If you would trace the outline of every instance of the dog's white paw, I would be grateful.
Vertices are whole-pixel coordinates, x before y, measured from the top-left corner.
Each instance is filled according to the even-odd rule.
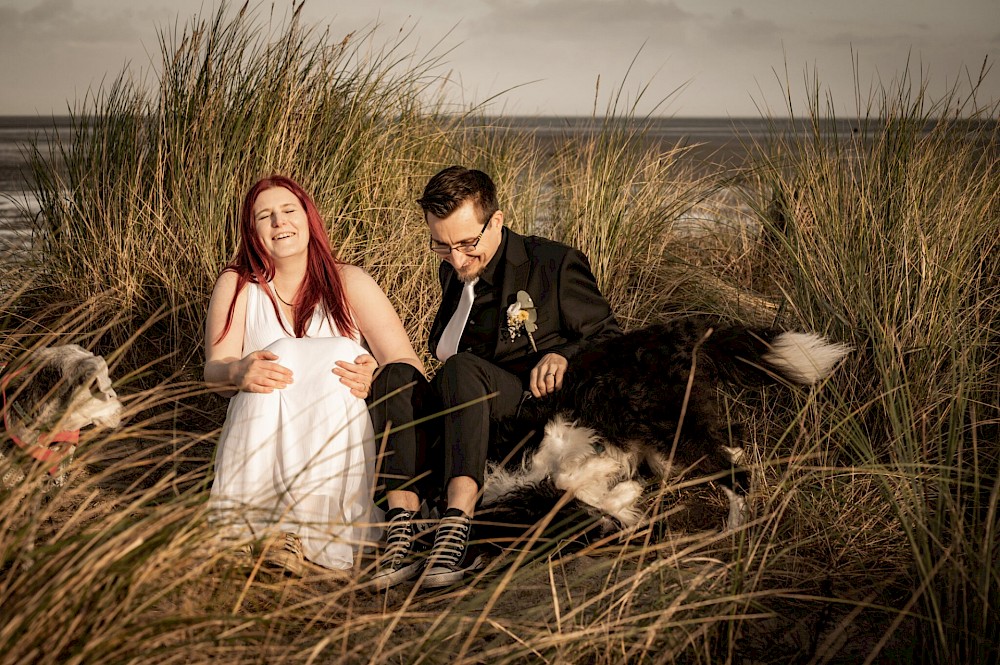
[[[594,504],[581,497],[589,495],[600,498],[606,494],[610,485],[621,476],[621,466],[612,458],[600,455],[593,455],[575,466],[565,470],[561,469],[553,476],[554,484],[560,489],[574,492],[578,497],[587,502]]]
[[[729,532],[737,530],[747,522],[747,513],[748,509],[746,499],[742,496],[737,494],[727,487],[722,487],[730,502],[730,506],[729,513],[724,531]]]
[[[624,526],[634,526],[639,520],[642,514],[636,505],[642,494],[643,488],[638,481],[624,481],[614,486],[604,499],[600,508],[620,521]]]

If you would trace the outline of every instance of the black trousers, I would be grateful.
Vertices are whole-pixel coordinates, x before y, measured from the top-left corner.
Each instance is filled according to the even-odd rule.
[[[439,436],[431,422],[420,422],[422,418],[428,417],[439,411],[438,401],[429,383],[415,366],[405,363],[391,363],[381,367],[373,381],[367,401],[376,436],[377,470],[376,486],[380,491],[409,490],[425,497],[440,481],[441,469],[432,464],[432,450],[440,449]]]
[[[486,360],[467,352],[453,355],[444,364],[433,379],[433,387],[443,409],[449,411],[441,419],[445,476],[443,480],[445,488],[450,479],[457,476],[470,476],[482,488],[487,459],[502,459],[509,451],[509,442],[501,441],[499,426],[502,420],[515,417],[524,395],[524,386],[520,378]]]
[[[459,353],[448,359],[429,384],[413,366],[402,363],[391,363],[382,367],[375,379],[368,400],[380,454],[380,471],[377,483],[386,491],[408,489],[429,500],[444,492],[450,479],[457,476],[470,476],[482,487],[487,459],[502,459],[510,450],[512,443],[501,440],[499,424],[505,419],[515,416],[525,394],[522,379],[488,361],[469,353]]]

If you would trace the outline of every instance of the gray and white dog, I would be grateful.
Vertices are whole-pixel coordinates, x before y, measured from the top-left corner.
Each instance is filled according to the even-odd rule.
[[[34,460],[48,464],[51,481],[58,486],[64,481],[66,469],[78,444],[80,429],[93,425],[102,428],[115,428],[121,423],[123,407],[113,388],[105,360],[74,344],[40,349],[34,352],[20,365],[0,366],[4,434],[0,442],[0,482],[8,488],[22,481]]]

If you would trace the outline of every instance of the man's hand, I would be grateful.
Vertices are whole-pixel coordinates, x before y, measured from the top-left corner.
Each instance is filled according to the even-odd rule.
[[[568,365],[567,359],[556,353],[547,353],[531,371],[529,382],[530,389],[534,397],[538,398],[549,394],[562,388],[564,376]]]
[[[339,360],[334,364],[338,365],[331,371],[340,378],[341,383],[350,388],[350,392],[355,396],[364,399],[369,395],[374,373],[378,366],[376,359],[368,354],[362,354],[355,359],[354,363]]]

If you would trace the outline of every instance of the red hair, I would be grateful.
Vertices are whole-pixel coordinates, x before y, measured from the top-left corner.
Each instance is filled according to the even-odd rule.
[[[306,214],[309,232],[307,270],[294,307],[294,337],[304,337],[316,307],[322,303],[328,318],[341,335],[352,336],[357,333],[357,327],[353,319],[338,268],[343,262],[337,260],[329,243],[326,230],[314,202],[299,184],[283,175],[272,175],[256,182],[245,196],[240,213],[240,242],[235,259],[223,271],[234,271],[238,277],[236,288],[229,307],[225,326],[218,339],[223,339],[230,330],[237,296],[248,283],[264,284],[274,279],[275,265],[258,235],[253,215],[253,207],[259,195],[266,190],[279,187],[287,189],[298,198]],[[287,331],[280,315],[278,303],[270,289],[263,289],[272,303],[277,317],[283,328]]]

